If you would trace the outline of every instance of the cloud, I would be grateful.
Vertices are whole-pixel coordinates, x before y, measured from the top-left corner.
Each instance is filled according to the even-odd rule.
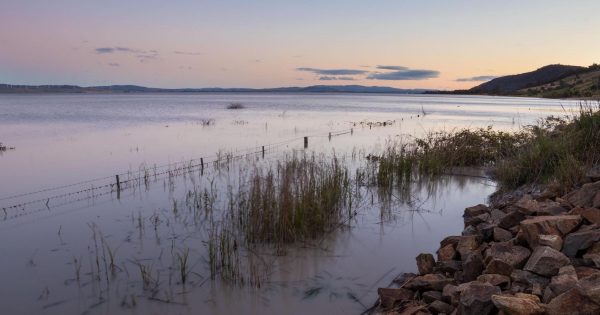
[[[179,51],[175,51],[172,53],[179,55],[183,55],[198,56],[203,54],[204,53],[198,52],[193,52]]]
[[[358,75],[365,74],[368,72],[364,70],[346,69],[320,69],[304,67],[296,68],[296,70],[299,71],[311,72],[318,75],[328,76],[349,75]]]
[[[497,76],[484,75],[482,76],[478,76],[463,78],[456,79],[455,81],[460,82],[480,82],[489,81],[493,79],[497,78]]]
[[[120,64],[118,63],[108,63],[109,66],[114,67],[120,67]]]
[[[413,70],[407,68],[407,69],[389,72],[376,72],[369,75],[366,79],[377,80],[424,80],[438,77],[440,73],[439,71],[431,70]]]
[[[355,79],[351,77],[347,77],[341,76],[342,77],[328,76],[323,76],[319,78],[319,80],[324,81],[338,80],[349,81],[355,80]]]
[[[128,53],[144,54],[147,53],[157,54],[158,53],[156,50],[152,50],[148,52],[143,50],[128,48],[130,47],[124,47],[118,46],[116,47],[105,47],[95,48],[95,52],[98,54],[106,54],[119,52]]]
[[[379,65],[375,68],[385,70],[394,70],[398,71],[409,70],[409,68],[402,66],[387,66]]]

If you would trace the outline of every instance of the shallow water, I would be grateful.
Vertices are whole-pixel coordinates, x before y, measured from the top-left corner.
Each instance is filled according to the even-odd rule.
[[[565,115],[577,102],[526,98],[402,95],[224,94],[145,94],[141,95],[0,95],[0,141],[16,149],[0,152],[0,207],[5,209],[0,235],[4,241],[0,249],[0,302],[7,314],[60,314],[83,313],[95,314],[234,313],[359,313],[374,302],[377,286],[385,286],[400,272],[415,271],[414,257],[421,252],[433,252],[443,237],[461,232],[463,208],[486,201],[486,196],[494,191],[494,183],[479,177],[445,177],[432,184],[412,187],[413,204],[398,202],[389,208],[382,207],[373,191],[366,190],[356,215],[347,225],[315,241],[288,248],[283,256],[266,250],[259,255],[268,272],[260,288],[230,284],[211,279],[206,257],[207,215],[185,207],[185,196],[190,190],[217,182],[221,193],[240,169],[248,170],[257,165],[267,165],[288,153],[337,155],[353,167],[361,164],[361,156],[381,150],[387,140],[400,136],[420,136],[430,131],[493,126],[498,129],[514,130],[549,115]],[[201,158],[212,162],[218,150],[242,156],[228,167],[193,169],[176,177],[167,174],[182,164],[167,164]],[[177,257],[185,248],[190,250],[190,275],[185,287],[177,278]],[[118,197],[115,191],[115,173],[123,180],[134,179],[144,164],[150,175],[147,181],[130,181]],[[138,265],[149,266],[159,283],[153,293],[144,288]],[[116,270],[110,273],[101,258],[96,264],[96,256],[107,257],[104,244],[114,252]],[[245,109],[229,110],[225,107],[232,102],[242,103]],[[52,188],[95,179],[101,179],[58,189]],[[266,146],[265,156],[244,154],[260,151]],[[383,122],[387,125],[368,126],[365,122]],[[303,149],[304,136],[309,136],[308,149]],[[41,193],[22,195],[51,188]]]

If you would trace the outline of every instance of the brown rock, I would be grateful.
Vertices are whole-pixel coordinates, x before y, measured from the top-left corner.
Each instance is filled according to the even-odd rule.
[[[438,291],[426,291],[421,296],[424,302],[425,301],[427,303],[431,303],[437,300],[442,300],[442,293]]]
[[[427,310],[426,305],[425,305],[418,303],[412,303],[414,304],[410,304],[403,306],[392,314],[396,315],[423,315],[432,314]]]
[[[491,299],[491,295],[498,294],[502,291],[497,287],[486,283],[482,283],[477,281],[473,281],[465,284],[465,288],[460,296],[459,305],[459,313],[463,315],[481,315],[492,314],[494,311],[494,305]]]
[[[437,300],[429,304],[428,309],[434,314],[450,314],[453,310],[454,312],[454,307],[444,302]]]
[[[480,204],[475,206],[469,207],[465,209],[463,217],[474,217],[483,214],[488,213],[489,209],[486,205],[482,204]]]
[[[482,272],[484,268],[483,257],[478,253],[474,253],[469,255],[463,264],[463,281],[468,282],[476,280],[477,278]]]
[[[597,273],[581,279],[577,282],[576,287],[583,294],[592,300],[596,304],[600,305],[600,274]]]
[[[600,190],[600,181],[597,182],[585,184],[579,189],[568,194],[563,198],[572,204],[577,207],[592,207],[593,205],[594,199]]]
[[[436,270],[444,273],[448,273],[453,274],[458,271],[462,270],[462,263],[461,261],[453,260],[448,260],[444,261],[438,261],[436,265]]]
[[[523,196],[520,200],[515,203],[514,206],[516,208],[522,212],[528,215],[533,215],[537,213],[540,209],[540,205],[537,201],[533,199],[531,195],[528,194]]]
[[[510,212],[500,220],[498,226],[505,229],[510,229],[510,228],[518,225],[521,221],[525,220],[526,216],[526,214],[520,211],[516,210],[511,212]]]
[[[600,209],[594,208],[590,208],[576,207],[569,212],[569,214],[582,216],[588,223],[600,225]]]
[[[486,266],[485,271],[484,269],[484,274],[498,274],[508,276],[510,276],[513,271],[513,267],[508,263],[500,259],[493,259],[489,261],[489,262]]]
[[[530,271],[543,276],[553,276],[557,274],[560,268],[570,263],[570,260],[562,253],[550,247],[546,246],[538,246],[534,251],[523,269],[526,271]]]
[[[538,285],[544,288],[551,280],[543,276],[538,275],[528,271],[517,269],[512,272],[510,276],[513,284],[518,283],[524,284],[526,287],[530,288],[534,285]]]
[[[498,209],[492,209],[490,212],[490,219],[492,223],[497,224],[502,220],[502,218],[506,216],[506,213]]]
[[[408,281],[416,277],[417,277],[417,275],[413,273],[401,273],[400,275],[395,278],[392,282],[401,286],[405,285]]]
[[[449,236],[445,238],[440,242],[440,248],[447,246],[448,244],[452,244],[455,249],[462,236]]]
[[[438,261],[450,261],[454,259],[456,255],[456,251],[454,245],[452,244],[447,244],[439,249],[437,253],[438,257]]]
[[[547,303],[555,297],[567,291],[576,285],[578,279],[576,271],[574,267],[570,265],[560,268],[558,275],[554,276],[549,284],[546,288],[544,292],[544,302]]]
[[[545,201],[539,203],[539,208],[536,214],[536,215],[541,216],[558,215],[563,214],[567,212],[567,209],[563,207],[560,203],[553,201]]]
[[[403,302],[413,300],[415,293],[409,290],[402,288],[378,288],[379,301],[381,306],[385,309],[391,308],[395,305]]]
[[[486,250],[486,259],[493,259],[502,261],[508,264],[513,268],[520,268],[524,265],[531,253],[531,251],[525,247],[514,245],[508,242],[503,242],[501,243],[496,243],[492,244],[487,252]],[[510,272],[507,274],[510,275]]]
[[[580,279],[599,273],[600,275],[600,271],[599,269],[585,266],[575,266],[575,268],[578,279]]]
[[[459,290],[458,286],[450,284],[444,287],[442,291],[442,301],[449,303],[454,306],[458,305],[458,303],[460,296],[461,290]]]
[[[495,306],[506,315],[538,315],[544,314],[545,310],[544,306],[540,302],[539,298],[534,295],[518,293],[514,296],[500,295],[492,295],[492,301]]]
[[[427,274],[422,276],[418,276],[410,280],[406,283],[404,287],[409,290],[422,291],[420,292],[433,290],[438,291],[442,291],[444,287],[448,284],[454,283],[454,279],[448,278],[440,274]]]
[[[456,250],[459,254],[461,258],[463,262],[468,256],[470,254],[478,248],[480,243],[479,241],[479,237],[477,236],[462,236],[459,241],[457,245]]]
[[[433,255],[428,253],[421,253],[416,257],[416,261],[419,272],[422,275],[429,274],[427,273],[432,273],[435,265],[435,261]]]
[[[564,240],[562,252],[566,255],[570,257],[575,257],[579,251],[585,250],[592,246],[596,242],[600,240],[600,228],[593,227],[590,229],[585,229],[583,228],[576,232],[570,234],[566,236]]]
[[[493,240],[497,242],[503,242],[508,241],[513,238],[512,233],[504,229],[497,227],[496,226],[493,230]]]
[[[506,289],[511,286],[510,285],[511,280],[510,277],[504,275],[498,274],[483,274],[477,278],[477,281],[491,284],[491,285],[500,287],[502,289]]]
[[[558,315],[571,314],[588,315],[600,313],[600,306],[583,294],[577,288],[573,288],[549,301],[547,307],[547,313],[550,315]]]
[[[562,237],[575,229],[583,221],[579,215],[560,215],[558,216],[540,216],[525,220],[520,223],[521,228],[524,237],[531,248],[536,248],[539,244],[539,235],[557,235]]]
[[[539,245],[542,246],[548,246],[560,251],[562,248],[563,241],[561,237],[557,235],[539,235],[538,240]]]

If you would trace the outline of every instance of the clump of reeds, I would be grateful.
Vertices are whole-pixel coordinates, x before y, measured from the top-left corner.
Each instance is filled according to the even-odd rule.
[[[562,118],[549,117],[540,122],[540,124],[529,129],[530,135],[529,140],[512,155],[500,161],[495,169],[495,175],[501,184],[507,187],[516,187],[522,184],[555,182],[565,190],[582,182],[586,170],[591,167],[600,163],[600,103],[593,105],[588,103],[581,105],[578,111],[572,117]]]
[[[235,103],[231,103],[225,108],[233,110],[236,109],[242,109],[246,107],[243,104],[234,102]]]
[[[343,213],[343,209],[351,204],[346,198],[352,198],[348,169],[335,157],[329,160],[312,157],[301,157],[293,156],[279,162],[276,166],[265,171],[256,170],[252,176],[247,190],[239,201],[236,216],[241,229],[244,233],[247,243],[287,243],[306,240],[320,236],[340,223]]]

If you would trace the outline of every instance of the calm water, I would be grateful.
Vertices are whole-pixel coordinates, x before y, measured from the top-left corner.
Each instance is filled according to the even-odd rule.
[[[3,241],[0,251],[0,303],[5,314],[129,314],[202,313],[219,314],[240,313],[359,313],[374,302],[377,287],[386,285],[400,272],[415,271],[414,257],[421,252],[433,252],[442,237],[462,231],[462,211],[467,206],[483,202],[494,189],[494,183],[478,177],[446,177],[433,184],[413,187],[413,203],[399,203],[384,209],[367,191],[355,217],[346,226],[313,243],[290,247],[284,257],[264,252],[261,259],[269,274],[260,288],[227,284],[210,278],[206,255],[207,221],[184,209],[185,197],[192,187],[208,187],[212,181],[225,188],[238,171],[269,164],[287,153],[336,155],[355,168],[363,164],[360,156],[379,152],[390,139],[423,135],[429,131],[492,126],[497,129],[514,130],[549,115],[565,115],[577,102],[525,98],[397,95],[227,94],[146,94],[142,95],[0,95],[0,142],[16,149],[0,153],[0,209],[0,237]],[[172,178],[154,175],[148,183],[127,186],[118,199],[111,191],[115,173],[130,179],[143,167],[160,172],[178,166],[167,164],[201,158],[214,161],[216,152],[233,152],[236,156],[262,149],[266,145],[266,156],[250,155],[237,160],[229,170],[207,168],[201,175],[198,170]],[[95,279],[97,248],[100,234],[106,247],[112,249],[117,270],[106,280]],[[176,255],[184,248],[190,249],[190,281],[185,287],[176,281]],[[150,267],[159,288],[150,293],[144,287],[138,267],[141,263]],[[225,107],[232,102],[242,103],[245,109],[229,110]],[[309,136],[309,148],[303,149],[303,136]],[[386,126],[369,126],[367,122],[385,122]],[[181,211],[173,211],[173,202],[179,203]],[[53,188],[81,182],[86,182],[58,189]]]

